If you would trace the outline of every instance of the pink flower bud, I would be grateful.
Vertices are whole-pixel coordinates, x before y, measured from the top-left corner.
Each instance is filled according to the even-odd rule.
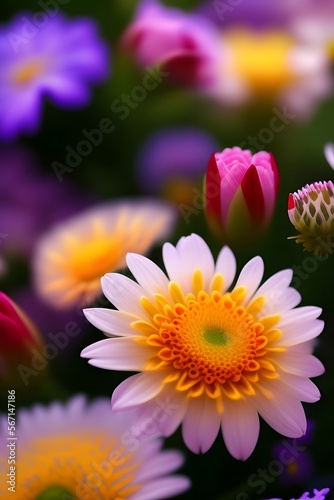
[[[288,206],[288,215],[291,222],[299,233],[295,236],[290,237],[289,239],[295,239],[296,243],[302,243],[305,250],[314,252],[315,255],[323,256],[333,253],[334,247],[334,185],[332,181],[326,182],[316,182],[306,186],[294,193],[289,193]]]
[[[231,245],[245,245],[253,242],[262,235],[269,224],[273,214],[278,191],[279,176],[275,160],[271,153],[264,151],[259,152],[253,155],[250,150],[243,150],[238,147],[224,149],[221,153],[213,153],[209,161],[204,182],[204,192],[206,200],[206,215],[209,225],[215,234],[225,242]]]

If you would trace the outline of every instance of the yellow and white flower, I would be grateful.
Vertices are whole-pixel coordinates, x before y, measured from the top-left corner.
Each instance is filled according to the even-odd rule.
[[[223,247],[215,263],[210,249],[200,236],[193,234],[179,240],[176,246],[166,243],[163,247],[163,258],[168,276],[150,260],[138,254],[127,254],[127,264],[137,282],[117,273],[108,274],[102,278],[103,293],[118,310],[95,308],[84,310],[87,319],[111,338],[100,341],[84,349],[82,356],[88,358],[92,365],[111,370],[130,370],[138,372],[121,383],[113,393],[112,406],[115,411],[138,407],[143,415],[151,413],[159,398],[167,398],[173,406],[173,411],[160,425],[160,431],[165,435],[171,435],[181,423],[184,442],[195,453],[204,453],[211,447],[221,427],[227,449],[235,457],[244,461],[251,454],[257,442],[260,428],[259,415],[278,432],[289,437],[300,437],[306,432],[306,418],[301,402],[316,402],[320,396],[318,389],[308,378],[323,374],[323,364],[311,354],[311,340],[322,332],[324,322],[317,319],[321,312],[319,307],[296,307],[301,299],[300,294],[289,286],[294,272],[289,269],[278,272],[260,286],[265,266],[259,256],[246,263],[233,287],[236,271],[236,260],[229,247]]]
[[[125,256],[128,251],[146,253],[155,242],[164,238],[169,234],[174,224],[176,216],[175,208],[166,203],[153,200],[123,200],[116,202],[110,202],[92,207],[68,220],[58,225],[43,237],[37,245],[34,261],[34,271],[36,288],[42,298],[52,306],[56,308],[68,308],[78,305],[86,305],[92,302],[101,292],[100,279],[104,274],[121,268],[126,265]]]

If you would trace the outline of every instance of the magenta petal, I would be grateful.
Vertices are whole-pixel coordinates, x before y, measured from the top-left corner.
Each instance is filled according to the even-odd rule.
[[[252,164],[245,174],[243,178],[241,183],[242,191],[248,207],[250,213],[251,219],[255,222],[260,223],[264,221],[265,215],[265,209],[264,198],[260,180],[257,168]]]
[[[190,51],[180,50],[169,55],[169,57],[162,61],[162,66],[165,71],[167,71],[174,80],[182,84],[190,86],[190,87],[203,86],[210,84],[213,80],[213,74],[205,64],[206,57],[195,51]]]
[[[213,153],[209,160],[205,178],[205,185],[206,207],[206,211],[208,216],[212,215],[220,219],[221,215],[220,192],[221,179],[216,160],[215,153]]]

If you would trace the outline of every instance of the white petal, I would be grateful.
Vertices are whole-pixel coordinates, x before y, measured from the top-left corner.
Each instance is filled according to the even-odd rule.
[[[226,401],[222,418],[222,431],[226,447],[232,456],[239,460],[245,460],[250,456],[254,449],[258,440],[260,425],[258,413],[249,401]]]
[[[185,443],[192,452],[196,453],[205,453],[210,449],[216,438],[220,428],[221,415],[217,411],[215,402],[207,397],[202,398],[197,398],[189,401],[187,411],[182,424],[182,433]]]
[[[318,336],[322,331],[324,327],[324,321],[316,319],[304,323],[298,324],[293,324],[284,328],[282,337],[277,341],[278,345],[290,346],[297,345],[304,342],[312,339]]]
[[[153,353],[150,347],[138,344],[129,338],[114,338],[112,339],[104,339],[85,348],[81,353],[81,357],[90,358],[89,363],[94,366],[114,370],[140,371],[144,369],[147,361],[152,355]]]
[[[117,273],[111,273],[105,275],[101,280],[102,289],[104,294],[108,299],[117,309],[126,311],[139,317],[146,317],[145,313],[140,303],[140,298],[145,295],[144,290],[137,283],[125,276]]]
[[[136,316],[120,311],[102,308],[91,308],[89,309],[84,309],[83,312],[88,321],[103,332],[107,334],[121,336],[138,336],[138,331],[131,328],[130,323],[138,319]]]
[[[136,410],[137,415],[136,418],[137,425],[136,426],[136,431],[140,436],[147,437],[152,437],[152,435],[164,436],[168,436],[174,433],[179,426],[184,416],[186,408],[185,400],[184,396],[173,393],[170,396],[168,390],[162,390],[158,396],[151,400],[140,405]]]
[[[142,486],[139,490],[131,495],[131,500],[160,500],[173,497],[185,491],[190,488],[191,484],[190,480],[187,477],[179,475],[175,475],[170,477],[158,479],[152,481],[147,484]]]
[[[273,275],[263,283],[256,293],[256,296],[268,296],[272,290],[276,290],[277,288],[281,289],[285,289],[290,285],[293,275],[293,269],[285,269],[278,272]]]
[[[263,261],[261,257],[257,256],[252,259],[245,265],[241,271],[235,287],[242,286],[246,287],[246,295],[244,300],[244,304],[248,303],[259,286],[263,276],[264,270],[264,265]]]
[[[284,353],[281,353],[280,356],[279,361],[284,370],[292,374],[304,377],[315,377],[323,374],[325,370],[323,365],[320,360],[311,354],[296,351],[292,349]]]
[[[280,290],[272,300],[272,301],[265,305],[263,309],[266,315],[277,314],[281,314],[292,309],[298,305],[301,300],[301,296],[299,292],[295,289],[291,287],[289,287],[284,290]]]
[[[128,266],[138,283],[150,294],[154,294],[159,293],[165,295],[168,293],[168,288],[169,280],[161,269],[149,259],[138,254],[128,253],[126,259]]]
[[[180,425],[185,415],[187,407],[184,397],[177,394],[170,397],[166,391],[165,394],[159,395],[160,404],[164,414],[159,420],[159,429],[162,435],[167,437],[173,434],[177,429]]]
[[[322,308],[311,306],[304,306],[302,307],[296,308],[286,312],[284,314],[277,324],[277,328],[285,328],[288,326],[296,325],[307,322],[314,319],[318,318],[322,312]]]
[[[334,168],[334,144],[332,143],[328,143],[325,145],[324,152],[325,156],[327,161],[333,170]]]
[[[164,374],[160,373],[141,373],[129,377],[120,384],[115,390],[112,396],[112,408],[116,411],[135,407],[152,399],[160,393],[163,384]]]
[[[300,437],[305,434],[307,425],[305,414],[304,410],[300,401],[281,389],[276,382],[276,387],[272,388],[269,383],[267,389],[272,390],[273,394],[273,399],[268,399],[261,394],[259,394],[253,398],[254,404],[262,418],[276,431],[285,436],[293,438],[296,437]]]
[[[184,460],[183,456],[179,451],[173,450],[169,450],[159,454],[146,466],[142,467],[136,475],[136,480],[139,482],[150,480],[157,477],[170,473],[176,470],[183,465]]]
[[[321,396],[319,390],[316,386],[310,379],[293,375],[285,375],[282,378],[282,382],[284,386],[283,390],[288,393],[293,397],[305,402],[309,403],[313,403],[319,400]]]
[[[232,283],[235,277],[237,265],[236,263],[236,259],[232,251],[228,246],[224,246],[221,250],[217,258],[215,270],[216,273],[221,273],[224,277],[224,292],[228,290]]]
[[[255,300],[259,297],[265,297],[266,301],[265,305],[260,313],[263,315],[269,315],[277,313],[280,308],[279,303],[286,292],[286,290],[292,279],[293,275],[293,271],[291,269],[287,269],[279,272],[275,274],[263,283],[253,296],[252,300]]]
[[[202,238],[195,234],[186,237],[182,237],[177,244],[175,248],[169,243],[164,244],[163,249],[163,260],[170,280],[178,282],[185,294],[192,290],[192,278],[195,270],[200,269],[203,273],[205,285],[205,290],[208,290],[211,279],[214,273],[214,260],[211,252],[208,246]]]

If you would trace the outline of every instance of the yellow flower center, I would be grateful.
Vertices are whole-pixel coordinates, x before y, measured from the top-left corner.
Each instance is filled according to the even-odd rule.
[[[293,46],[293,39],[285,33],[277,32],[257,33],[253,33],[245,31],[234,30],[226,33],[225,38],[227,43],[230,47],[233,55],[232,70],[236,74],[247,81],[250,86],[261,92],[274,92],[293,81],[295,77],[293,69],[289,63],[289,55]]]
[[[260,380],[277,378],[279,364],[276,360],[277,354],[286,350],[276,346],[276,342],[281,336],[281,331],[272,328],[279,321],[280,315],[261,316],[261,311],[266,301],[264,297],[259,297],[246,307],[241,305],[246,293],[245,287],[239,287],[229,293],[222,294],[223,278],[222,274],[216,274],[211,283],[210,292],[203,291],[203,275],[198,269],[193,276],[193,291],[185,296],[176,281],[169,284],[169,298],[156,294],[153,301],[145,297],[140,298],[142,305],[151,319],[150,323],[142,320],[133,322],[131,326],[145,335],[135,341],[151,346],[152,354],[145,366],[145,371],[161,370],[164,384],[173,383],[177,391],[184,392],[190,397],[198,397],[205,392],[209,397],[223,401],[223,397],[238,399],[248,395],[254,395],[257,389],[262,390]]]
[[[81,248],[72,254],[68,263],[68,267],[71,273],[80,281],[89,281],[94,279],[98,279],[106,273],[115,269],[118,267],[117,263],[120,259],[122,255],[122,247],[117,247],[113,238],[109,238],[105,237],[93,239],[89,241],[83,241]]]
[[[127,498],[141,487],[138,483],[133,485],[138,464],[128,463],[133,455],[122,448],[116,446],[116,440],[111,439],[108,443],[103,435],[85,433],[83,435],[51,436],[45,439],[36,439],[27,450],[21,450],[21,459],[17,481],[17,490],[16,495],[18,500],[55,500],[59,498],[101,500],[101,498],[111,498],[117,500],[122,500]]]
[[[40,61],[33,61],[19,67],[14,71],[13,78],[14,82],[19,85],[24,85],[28,84],[38,76],[42,73],[45,67],[45,63]]]

